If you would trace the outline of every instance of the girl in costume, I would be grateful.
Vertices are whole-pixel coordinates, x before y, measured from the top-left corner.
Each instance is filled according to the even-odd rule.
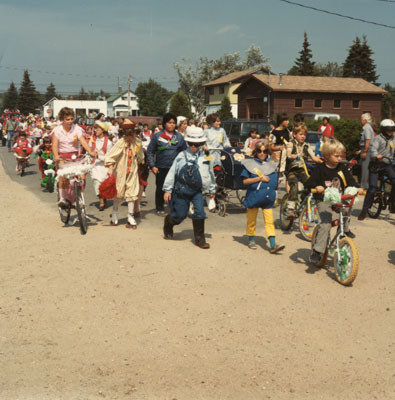
[[[114,199],[113,210],[111,217],[111,225],[118,225],[118,208],[123,199],[127,200],[128,206],[128,219],[127,228],[136,229],[137,225],[134,214],[135,203],[138,198],[140,186],[138,172],[138,165],[144,160],[144,155],[141,140],[136,137],[136,124],[128,119],[125,119],[122,125],[123,135],[106,155],[105,159],[104,166],[108,168],[108,175],[112,176],[115,171],[116,177],[116,184],[117,194]]]
[[[53,160],[53,156],[51,140],[47,135],[43,139],[43,144],[39,148],[36,154],[38,155],[38,166],[41,173],[41,186],[47,189],[48,185],[48,181],[53,178],[52,174],[44,173],[48,169],[54,169]],[[47,164],[47,160],[52,160],[50,161]]]
[[[267,160],[269,152],[269,145],[265,146],[265,142],[258,142],[253,152],[253,159],[249,158],[244,159],[242,162],[244,168],[241,174],[243,178],[243,182],[247,187],[246,196],[243,204],[247,209],[247,234],[249,238],[248,248],[256,250],[257,248],[255,241],[256,223],[258,209],[262,208],[266,232],[270,245],[270,253],[274,254],[284,249],[284,245],[276,244],[273,214],[273,208],[276,197],[277,175],[278,162],[271,160]]]
[[[91,149],[96,155],[96,157],[93,168],[91,172],[91,176],[93,180],[94,190],[99,199],[99,210],[102,211],[105,209],[106,200],[100,196],[99,191],[99,187],[101,183],[107,178],[108,173],[108,169],[104,166],[104,162],[106,154],[110,151],[112,147],[112,143],[109,139],[107,134],[106,134],[109,128],[108,124],[105,123],[99,120],[96,120],[93,127],[95,134],[90,137],[89,144]]]
[[[15,144],[13,145],[13,149],[17,158],[17,162],[16,171],[20,171],[21,167],[22,161],[29,157],[29,156],[32,152],[33,151],[31,143],[27,137],[25,131],[21,131],[18,136]]]

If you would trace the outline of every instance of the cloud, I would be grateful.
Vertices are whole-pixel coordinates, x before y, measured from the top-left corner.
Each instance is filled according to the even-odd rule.
[[[216,34],[221,35],[226,33],[231,32],[239,31],[240,29],[241,28],[237,25],[227,25],[217,30]]]

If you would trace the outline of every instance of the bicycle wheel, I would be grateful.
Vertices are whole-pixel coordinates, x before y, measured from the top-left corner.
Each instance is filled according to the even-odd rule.
[[[87,223],[85,206],[83,194],[81,190],[80,184],[76,181],[74,184],[76,208],[79,222],[81,234],[86,234],[88,228]]]
[[[219,216],[224,217],[226,214],[226,204],[225,200],[220,198],[216,198],[216,210]]]
[[[58,206],[58,209],[61,221],[62,221],[62,223],[66,224],[68,223],[70,218],[71,208],[70,204],[69,203],[67,207],[62,207]],[[58,192],[58,203],[60,198]]]
[[[293,218],[289,219],[287,216],[287,206],[289,195],[285,194],[281,201],[280,208],[280,226],[282,230],[287,231],[291,229],[293,222]]]
[[[47,182],[47,188],[48,192],[53,193],[54,189],[54,184],[55,178],[54,178],[50,176]]]
[[[339,247],[334,254],[334,263],[335,273],[338,281],[343,285],[350,285],[355,279],[357,275],[359,266],[359,254],[358,249],[353,240],[347,237],[343,237],[339,242]],[[340,256],[339,258],[338,253]]]
[[[321,268],[322,267],[324,266],[327,260],[328,254],[328,247],[327,245],[325,252],[322,254],[321,259],[316,265],[316,266]],[[314,228],[312,233],[311,242],[311,247],[313,251],[313,248],[320,225],[318,223]]]
[[[367,212],[370,217],[376,219],[378,218],[381,212],[384,207],[382,194],[381,191],[375,193],[372,203]]]
[[[315,201],[311,201],[310,212],[309,214],[309,209],[308,204],[305,205],[299,217],[299,228],[300,232],[305,240],[310,241],[312,240],[313,231],[316,225],[320,223],[319,213],[317,205]],[[310,213],[310,218],[308,217]]]

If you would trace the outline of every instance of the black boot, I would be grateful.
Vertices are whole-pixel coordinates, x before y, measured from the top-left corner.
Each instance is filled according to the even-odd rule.
[[[205,241],[204,230],[204,226],[205,220],[203,219],[193,219],[192,222],[193,222],[193,226],[195,241],[195,245],[203,249],[209,249],[210,245]]]
[[[166,215],[164,222],[163,233],[164,231],[164,238],[167,239],[173,239],[173,226],[176,225],[172,219],[171,219],[170,215]]]

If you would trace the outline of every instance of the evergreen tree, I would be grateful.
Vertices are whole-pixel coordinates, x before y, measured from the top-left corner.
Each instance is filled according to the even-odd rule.
[[[232,113],[230,100],[228,96],[226,96],[222,99],[221,103],[221,107],[218,112],[219,115],[221,120],[231,120],[233,119],[233,115]]]
[[[299,58],[295,59],[295,64],[288,72],[289,75],[312,76],[314,75],[314,68],[315,62],[312,61],[312,52],[310,48],[310,44],[308,41],[307,34],[308,33],[304,32],[304,39],[302,49],[299,53]]]
[[[178,116],[184,116],[188,118],[192,118],[192,114],[190,108],[188,99],[184,93],[180,90],[179,90],[171,97],[170,101],[170,105],[169,112],[170,112]]]
[[[74,97],[76,98],[74,99],[81,100],[89,100],[90,94],[85,91],[83,87],[81,87],[81,89],[78,95]]]
[[[170,92],[153,79],[149,79],[149,82],[140,82],[137,87],[135,93],[138,98],[138,102],[141,115],[146,116],[161,116],[165,113],[167,108],[167,104],[170,98],[172,93]]]
[[[47,86],[46,92],[44,95],[44,100],[43,98],[44,103],[48,102],[50,100],[54,97],[58,97],[57,92],[56,94],[56,89],[53,83],[51,82],[48,87]]]
[[[22,114],[36,113],[38,108],[41,106],[39,97],[34,84],[31,80],[28,70],[25,70],[23,80],[19,92],[19,96],[18,107]]]
[[[387,93],[383,96],[382,109],[382,119],[384,119],[388,118],[393,119],[393,117],[395,113],[395,87],[390,85],[388,82],[386,85],[385,83],[384,89],[389,93]]]
[[[12,110],[17,108],[18,102],[18,93],[16,88],[14,84],[14,82],[11,82],[10,86],[5,95],[3,102],[3,109],[8,108],[6,109]]]
[[[349,48],[349,53],[343,65],[343,77],[351,77],[362,78],[372,83],[376,83],[378,76],[376,73],[376,66],[374,63],[372,58],[373,52],[367,42],[366,36],[363,36],[363,41],[357,36]]]

